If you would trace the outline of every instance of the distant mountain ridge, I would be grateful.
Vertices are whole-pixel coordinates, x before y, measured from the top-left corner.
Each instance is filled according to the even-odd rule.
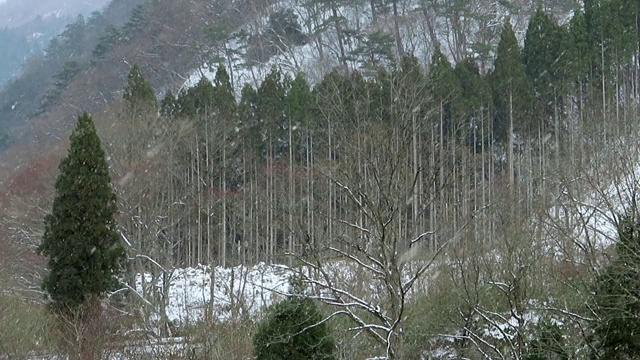
[[[6,82],[18,76],[25,64],[32,56],[41,54],[48,44],[50,40],[63,31],[66,25],[76,20],[78,15],[87,15],[103,8],[107,0],[80,1],[80,0],[60,2],[52,1],[22,0],[6,0],[0,2],[0,48],[4,49],[0,54],[0,86],[4,86]]]

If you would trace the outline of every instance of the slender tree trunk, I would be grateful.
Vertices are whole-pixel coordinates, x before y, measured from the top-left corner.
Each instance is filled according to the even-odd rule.
[[[514,187],[514,154],[513,150],[514,142],[513,136],[514,137],[513,100],[513,95],[512,90],[509,94],[509,115],[508,138],[508,147],[507,151],[508,155],[508,173],[509,184],[512,190]]]
[[[393,0],[392,3],[394,22],[394,31],[396,43],[398,57],[401,59],[403,58],[405,54],[404,47],[402,42],[402,38],[400,33],[399,24],[399,18],[397,4],[398,0]]]
[[[344,44],[344,34],[342,29],[342,25],[340,23],[340,19],[338,16],[337,8],[333,5],[331,8],[334,20],[340,53],[340,61],[344,67],[344,71],[348,71],[347,58],[345,53]]]

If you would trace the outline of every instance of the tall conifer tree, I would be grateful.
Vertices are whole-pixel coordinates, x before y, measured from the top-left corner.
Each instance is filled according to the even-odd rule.
[[[432,58],[431,67],[428,76],[428,81],[431,93],[435,103],[433,108],[438,109],[435,121],[443,127],[441,134],[445,136],[452,135],[459,124],[453,124],[457,117],[457,108],[460,92],[459,82],[454,73],[453,68],[447,58],[441,51],[438,46]]]
[[[148,81],[144,78],[137,64],[134,64],[129,73],[127,79],[127,83],[124,91],[123,98],[131,109],[139,109],[145,107],[155,107],[157,104],[155,93]]]
[[[500,131],[498,137],[504,140],[508,135],[508,129],[511,116],[512,117],[514,130],[521,132],[529,129],[528,118],[527,114],[531,96],[531,90],[521,58],[520,49],[511,24],[509,19],[507,19],[501,33],[492,78],[493,91],[496,114],[496,131]]]
[[[39,249],[40,253],[49,257],[48,265],[50,271],[45,277],[41,286],[50,297],[54,310],[74,311],[87,304],[87,301],[104,296],[104,294],[117,288],[118,284],[117,276],[121,270],[121,263],[125,257],[125,250],[116,229],[115,217],[117,210],[116,197],[111,186],[108,165],[91,117],[86,112],[77,119],[77,126],[71,135],[69,153],[61,162],[59,167],[60,173],[55,184],[56,194],[51,213],[45,217],[45,229],[42,243]]]
[[[567,63],[565,56],[567,45],[565,31],[539,6],[528,27],[525,38],[525,46],[523,50],[523,60],[527,74],[535,91],[535,116],[540,116],[543,122],[547,122],[559,109],[561,96],[565,90],[564,84],[567,78]]]
[[[495,109],[494,130],[497,139],[503,141],[506,145],[508,174],[509,184],[513,185],[515,176],[514,169],[514,155],[515,133],[524,134],[537,129],[537,124],[532,124],[528,115],[530,106],[531,90],[521,58],[519,46],[509,18],[507,18],[501,34],[492,76],[492,88]]]

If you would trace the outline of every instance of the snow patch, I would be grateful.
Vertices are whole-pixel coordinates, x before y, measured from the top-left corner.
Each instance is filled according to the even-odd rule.
[[[166,280],[163,275],[168,276],[168,298],[165,303],[167,317],[169,321],[182,325],[201,321],[208,315],[220,321],[228,321],[234,316],[257,316],[262,310],[270,305],[279,298],[279,294],[286,294],[289,288],[289,279],[293,272],[285,267],[275,266],[268,266],[262,262],[252,267],[238,266],[231,268],[215,267],[212,274],[211,267],[202,265],[196,267],[181,269],[173,269],[164,274],[138,274],[136,278],[136,291],[151,302],[152,294],[165,294],[164,284]]]

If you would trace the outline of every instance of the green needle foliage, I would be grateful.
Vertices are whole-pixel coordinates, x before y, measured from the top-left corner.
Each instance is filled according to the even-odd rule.
[[[40,253],[49,257],[48,266],[50,271],[43,280],[42,287],[51,299],[53,308],[57,310],[79,310],[88,300],[102,297],[105,293],[115,290],[118,285],[117,277],[121,269],[121,262],[125,256],[125,250],[116,229],[115,215],[117,211],[116,197],[111,186],[108,165],[91,117],[86,112],[77,119],[77,126],[71,135],[69,154],[60,162],[59,169],[60,173],[55,184],[56,194],[51,213],[45,217],[45,229],[42,243],[39,249]]]
[[[602,359],[637,359],[640,352],[640,235],[640,221],[633,217],[626,217],[620,222],[618,230],[619,236],[619,241],[616,245],[616,252],[615,257],[599,276],[595,286],[593,306],[600,319],[593,327],[594,348],[596,352],[595,358]]]
[[[330,360],[334,359],[335,344],[326,323],[319,323],[324,319],[312,299],[296,296],[290,296],[282,302],[275,304],[268,308],[264,319],[259,325],[253,339],[254,346],[257,360]]]
[[[509,18],[507,18],[500,36],[493,72],[491,76],[495,110],[495,122],[494,129],[499,140],[507,140],[509,128],[509,118],[513,116],[514,131],[522,133],[533,129],[537,129],[536,124],[530,124],[529,107],[531,100],[531,86],[526,75],[524,64],[522,63],[520,49]]]
[[[140,108],[146,109],[150,107],[154,109],[157,105],[156,97],[153,88],[143,76],[137,64],[134,64],[129,73],[127,79],[127,83],[124,91],[123,98],[130,109],[133,110]]]

